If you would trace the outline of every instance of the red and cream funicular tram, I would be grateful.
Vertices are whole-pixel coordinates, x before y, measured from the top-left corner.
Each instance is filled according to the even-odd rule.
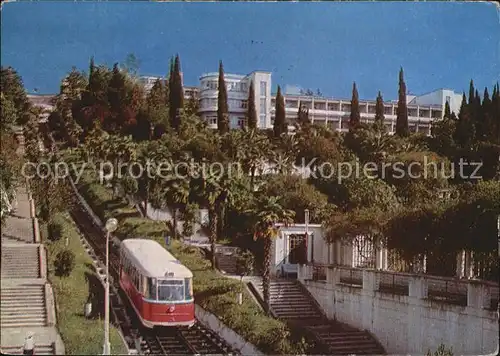
[[[120,243],[120,285],[128,297],[143,325],[150,328],[157,326],[190,326],[194,324],[195,318],[192,278],[192,272],[183,265],[156,241],[144,239],[126,239]]]

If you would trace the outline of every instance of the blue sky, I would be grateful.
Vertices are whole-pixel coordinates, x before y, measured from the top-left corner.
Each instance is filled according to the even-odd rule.
[[[60,81],[71,68],[87,69],[90,56],[95,55],[96,62],[111,65],[117,61],[123,61],[128,53],[134,53],[140,60],[140,72],[144,74],[165,74],[168,70],[169,57],[177,52],[180,56],[186,85],[197,85],[200,74],[217,70],[219,58],[223,60],[226,72],[245,74],[257,69],[272,71],[273,86],[291,84],[313,89],[319,88],[325,95],[349,98],[353,81],[357,82],[360,97],[364,99],[374,98],[380,89],[386,99],[397,99],[398,68],[403,65],[408,90],[418,95],[443,86],[460,92],[467,89],[471,77],[483,91],[485,85],[490,88],[500,77],[500,13],[493,4],[483,3],[405,2],[327,3],[157,3],[135,2],[8,2],[2,6],[1,62],[3,66],[10,65],[20,72],[28,92],[36,88],[42,93],[58,92]]]

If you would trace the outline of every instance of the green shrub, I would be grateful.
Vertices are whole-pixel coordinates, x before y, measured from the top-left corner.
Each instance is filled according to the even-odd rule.
[[[58,223],[53,221],[49,223],[47,228],[48,230],[48,239],[51,241],[59,241],[61,238],[63,234],[63,227]]]
[[[54,262],[55,272],[56,276],[66,277],[70,275],[75,266],[75,253],[70,250],[65,249],[61,251],[57,254]]]

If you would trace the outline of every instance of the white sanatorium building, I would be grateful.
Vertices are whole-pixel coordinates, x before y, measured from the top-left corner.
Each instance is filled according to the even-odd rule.
[[[259,128],[272,128],[275,112],[275,94],[271,94],[271,73],[264,71],[255,71],[247,75],[225,74],[225,80],[227,87],[229,115],[231,128],[237,128],[243,125],[247,109],[248,91],[252,80],[254,84],[255,102]],[[332,98],[320,96],[303,95],[297,87],[286,86],[283,93],[285,99],[286,115],[289,123],[293,123],[297,117],[299,101],[304,107],[309,108],[309,116],[314,123],[326,125],[334,129],[343,131],[347,130],[350,113],[351,99]],[[423,132],[430,135],[430,123],[435,119],[443,117],[445,102],[449,102],[451,110],[458,114],[462,100],[462,96],[449,89],[439,89],[419,96],[407,95],[409,126],[411,132]],[[186,97],[198,96],[201,117],[213,128],[217,127],[218,72],[214,72],[201,75],[199,87],[184,87]],[[385,123],[390,133],[394,132],[397,109],[397,101],[389,101],[384,103],[385,109]],[[373,121],[375,114],[375,100],[360,100],[359,104],[362,121],[367,122]],[[150,89],[158,77],[141,77],[146,89]]]

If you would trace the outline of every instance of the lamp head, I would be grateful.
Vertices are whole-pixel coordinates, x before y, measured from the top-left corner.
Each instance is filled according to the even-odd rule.
[[[110,233],[115,231],[117,229],[118,223],[117,219],[113,218],[111,218],[106,221],[105,226],[106,231]]]

